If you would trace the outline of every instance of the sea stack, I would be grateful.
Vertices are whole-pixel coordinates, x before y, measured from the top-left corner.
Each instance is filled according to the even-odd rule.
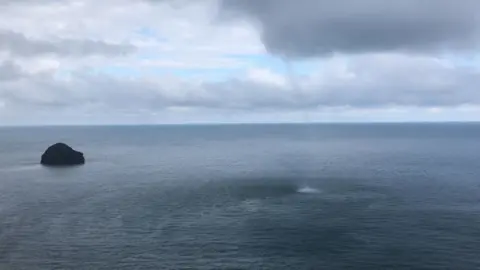
[[[85,159],[83,153],[77,151],[73,149],[69,146],[64,143],[56,143],[48,148],[42,156],[41,159],[41,164],[47,166],[67,166],[80,165],[85,164]]]

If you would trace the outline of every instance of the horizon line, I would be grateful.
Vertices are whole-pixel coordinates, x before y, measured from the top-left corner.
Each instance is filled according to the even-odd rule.
[[[466,121],[364,121],[343,121],[321,122],[214,122],[170,123],[142,123],[106,124],[26,124],[0,125],[0,128],[45,127],[141,127],[141,126],[145,127],[152,126],[150,127],[161,126],[219,126],[254,125],[357,125],[380,124],[457,124],[480,124],[480,120],[468,120]]]

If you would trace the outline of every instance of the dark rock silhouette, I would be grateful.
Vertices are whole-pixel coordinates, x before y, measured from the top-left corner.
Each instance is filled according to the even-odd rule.
[[[42,156],[41,159],[41,164],[48,166],[65,166],[80,165],[85,164],[85,159],[83,153],[76,151],[69,146],[63,143],[56,143],[48,148]]]

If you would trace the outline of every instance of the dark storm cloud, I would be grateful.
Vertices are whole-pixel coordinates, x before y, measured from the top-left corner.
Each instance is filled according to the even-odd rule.
[[[102,41],[73,39],[62,39],[58,38],[51,40],[40,40],[29,38],[22,34],[11,31],[0,30],[0,52],[4,51],[16,56],[29,57],[39,55],[51,54],[63,56],[71,56],[78,57],[94,55],[114,56],[127,54],[131,53],[135,50],[134,46],[126,44],[113,44]]]
[[[221,16],[246,16],[261,26],[263,42],[269,51],[278,55],[300,57],[320,56],[337,52],[344,53],[354,53],[387,51],[426,52],[441,50],[473,49],[479,45],[479,20],[476,15],[480,7],[480,1],[476,0],[312,0],[221,0]]]

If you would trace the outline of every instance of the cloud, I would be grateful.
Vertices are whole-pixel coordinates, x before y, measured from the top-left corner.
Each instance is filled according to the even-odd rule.
[[[26,104],[31,107],[80,107],[86,104],[96,104],[112,110],[140,110],[159,111],[171,108],[197,109],[202,108],[244,111],[298,111],[340,107],[363,108],[410,107],[449,107],[471,105],[480,106],[480,95],[475,86],[480,84],[480,73],[474,69],[451,66],[448,62],[433,57],[410,57],[397,54],[384,54],[380,55],[358,56],[352,58],[338,57],[322,62],[314,73],[306,75],[298,75],[298,84],[292,84],[287,74],[280,74],[271,70],[253,69],[243,75],[219,81],[191,80],[176,76],[144,77],[127,77],[88,72],[77,72],[65,77],[56,76],[54,72],[48,73],[17,73],[16,79],[2,85],[3,94],[2,98],[13,105]],[[12,64],[6,64],[3,69],[14,70]]]
[[[258,24],[262,32],[263,41],[269,52],[279,55],[290,57],[309,57],[330,55],[334,53],[403,52],[426,52],[450,50],[472,50],[478,48],[479,40],[480,21],[476,15],[480,7],[480,1],[474,0],[397,0],[393,1],[373,0],[299,0],[295,1],[285,0],[222,0],[222,17],[245,17]]]
[[[108,0],[102,1],[84,0],[0,1],[0,30],[0,45],[0,123],[112,123],[219,122],[298,121],[307,113],[319,119],[391,119],[401,115],[406,119],[416,119],[419,111],[445,119],[455,118],[458,109],[480,107],[480,93],[474,87],[480,84],[479,72],[472,54],[468,54],[469,65],[461,65],[462,58],[454,50],[468,50],[476,46],[477,23],[471,16],[477,2],[437,0],[439,11],[428,10],[432,0],[392,2],[388,8],[383,1],[328,1],[215,0],[193,1]],[[232,21],[216,20],[220,7],[220,16],[233,16],[241,19]],[[444,50],[451,52],[449,56],[437,52]],[[464,110],[473,118],[477,117],[472,111]]]
[[[357,108],[406,107],[452,107],[466,105],[480,105],[480,95],[474,86],[480,79],[478,69],[453,65],[451,61],[434,57],[420,56],[410,56],[399,54],[372,54],[349,57],[339,57],[328,60],[322,67],[322,71],[309,80],[314,82],[310,87],[323,89],[317,97],[317,103],[327,106],[343,105]]]
[[[191,121],[280,121],[305,121],[305,113],[316,116],[313,120],[326,119],[333,121],[341,119],[374,120],[395,118],[415,120],[420,119],[421,112],[429,117],[440,117],[444,120],[453,115],[443,114],[447,111],[460,112],[465,119],[474,119],[480,105],[480,95],[475,86],[480,84],[480,72],[475,69],[453,66],[447,61],[431,57],[414,57],[397,54],[378,54],[350,57],[336,57],[324,61],[316,66],[315,73],[297,75],[298,84],[292,84],[288,75],[271,70],[255,68],[235,77],[223,80],[187,79],[180,76],[130,77],[110,75],[88,72],[75,72],[65,76],[58,76],[53,72],[34,73],[23,70],[17,71],[17,78],[0,82],[0,103],[12,116],[4,122],[22,118],[32,121],[31,111],[44,116],[44,120],[66,123],[88,122],[98,118],[107,123],[125,123],[126,119],[143,123]]]
[[[112,44],[101,41],[97,41],[86,39],[82,40],[72,39],[64,39],[58,38],[46,41],[27,38],[25,35],[11,31],[0,30],[0,51],[6,52],[14,56],[27,57],[42,55],[53,55],[79,57],[94,55],[112,56],[125,55],[133,52],[136,48],[131,45],[117,44]]]
[[[11,81],[16,80],[22,77],[23,75],[21,70],[19,66],[15,64],[10,61],[0,62],[0,82],[5,81]]]
[[[406,119],[419,119],[420,116],[411,113],[419,111],[446,119],[451,116],[442,113],[446,110],[459,110],[463,108],[480,108],[480,95],[475,86],[480,84],[480,72],[473,68],[452,65],[448,60],[425,56],[407,56],[399,54],[375,54],[350,57],[337,56],[317,64],[313,72],[306,74],[289,74],[276,72],[270,69],[254,68],[234,77],[221,80],[208,80],[204,78],[190,79],[172,75],[152,76],[120,76],[88,71],[79,71],[59,76],[55,70],[36,72],[26,71],[14,63],[4,63],[0,69],[16,74],[7,80],[0,80],[0,101],[4,115],[10,115],[4,122],[22,118],[32,122],[32,112],[37,116],[42,115],[45,121],[56,121],[63,123],[89,122],[93,119],[122,123],[126,119],[143,123],[191,121],[272,121],[296,121],[304,119],[306,113],[317,115],[317,120],[328,115],[328,120],[349,119],[388,119],[405,114]],[[465,110],[461,115],[475,118],[476,111]],[[291,83],[293,75],[298,83]]]

